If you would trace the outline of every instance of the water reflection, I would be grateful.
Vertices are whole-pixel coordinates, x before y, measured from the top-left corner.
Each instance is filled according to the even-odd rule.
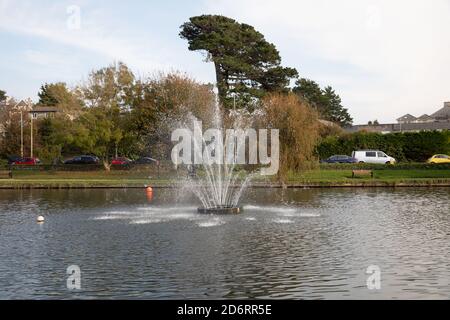
[[[168,189],[155,189],[150,200],[146,191],[139,189],[89,190],[0,190],[0,298],[276,298],[374,298],[450,298],[450,292],[450,243],[449,188],[427,189],[249,189],[244,196],[245,213],[237,216],[205,216],[196,213],[197,202],[191,195]],[[78,264],[82,271],[82,291],[75,292],[66,289],[66,267],[72,264]],[[365,269],[370,265],[378,265],[382,271],[381,290],[367,290]],[[46,215],[46,223],[39,225],[35,222],[38,214]]]

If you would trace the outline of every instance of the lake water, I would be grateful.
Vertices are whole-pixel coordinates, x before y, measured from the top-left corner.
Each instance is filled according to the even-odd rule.
[[[377,299],[396,298],[409,299],[450,298],[450,188],[344,189],[248,189],[243,198],[244,214],[229,216],[209,216],[196,213],[197,201],[180,190],[156,189],[151,200],[142,189],[90,190],[0,190],[0,299],[124,298],[167,299],[299,298],[312,299]],[[81,290],[68,290],[66,268],[71,265],[79,265],[81,272]],[[367,269],[372,264],[380,269],[380,289],[369,289],[366,283],[368,278]],[[37,215],[45,215],[45,224],[36,224]]]

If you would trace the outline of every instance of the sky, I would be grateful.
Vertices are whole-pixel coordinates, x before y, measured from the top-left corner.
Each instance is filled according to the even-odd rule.
[[[41,84],[62,81],[74,86],[86,79],[90,71],[106,66],[115,61],[123,61],[139,76],[147,76],[161,72],[182,71],[201,82],[215,82],[213,64],[204,62],[202,53],[189,51],[185,40],[178,38],[179,27],[192,16],[204,14],[221,14],[251,25],[264,34],[267,40],[275,44],[281,55],[283,66],[296,67],[301,77],[313,79],[322,86],[331,85],[341,97],[343,103],[353,117],[355,124],[363,124],[371,120],[392,123],[397,118],[407,113],[419,116],[425,113],[430,114],[442,107],[444,101],[450,101],[450,0],[342,0],[338,1],[328,0],[203,0],[195,1],[167,0],[163,1],[145,0],[116,1],[112,0],[54,0],[0,0],[0,89],[7,91],[8,95],[21,99],[29,97],[36,101]]]

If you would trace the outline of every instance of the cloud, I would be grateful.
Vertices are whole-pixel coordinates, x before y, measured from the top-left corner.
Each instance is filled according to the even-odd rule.
[[[285,63],[297,67],[301,74],[337,88],[344,102],[358,122],[376,119],[390,121],[407,112],[415,114],[430,113],[441,106],[445,99],[450,100],[450,93],[448,89],[448,77],[450,70],[450,2],[445,0],[431,1],[367,1],[355,0],[333,1],[295,1],[281,0],[277,1],[243,0],[213,0],[204,2],[208,12],[226,15],[253,25],[278,47]],[[333,65],[335,70],[322,70],[321,65]]]
[[[79,2],[79,5],[74,5],[67,2],[57,2],[47,6],[30,1],[18,1],[0,0],[0,29],[11,32],[43,38],[57,43],[95,52],[113,60],[123,60],[135,66],[144,66],[149,69],[163,69],[168,67],[154,59],[150,50],[144,50],[141,43],[134,41],[128,41],[126,37],[121,37],[117,32],[118,27],[109,21],[108,17],[104,15],[104,10],[92,8],[86,10],[82,9],[88,6],[83,2]],[[80,28],[73,28],[74,15],[78,13],[72,8],[80,8]]]
[[[0,31],[54,43],[65,50],[55,50],[31,47],[22,52],[21,58],[43,69],[51,62],[52,79],[56,77],[59,67],[66,75],[69,70],[80,80],[86,73],[76,68],[80,65],[86,65],[97,56],[102,56],[104,61],[122,60],[141,73],[177,70],[185,71],[202,81],[214,81],[213,66],[202,62],[199,54],[188,51],[184,42],[177,38],[177,27],[191,15],[206,13],[222,14],[252,25],[276,45],[282,56],[284,65],[296,67],[302,76],[314,79],[322,85],[332,85],[340,95],[358,124],[370,120],[391,121],[405,113],[418,114],[431,113],[441,106],[444,100],[450,100],[448,77],[450,71],[450,4],[448,0],[423,1],[353,0],[332,1],[284,0],[206,0],[196,5],[173,1],[166,4],[149,4],[145,2],[135,2],[131,11],[119,12],[123,7],[113,2],[93,2],[85,0],[57,1],[26,1],[0,0]],[[74,4],[81,9],[80,28],[72,28],[76,10],[67,11]],[[164,16],[160,17],[158,9],[165,6]],[[67,58],[68,48],[72,48],[72,56]],[[173,11],[174,8],[184,8],[182,13]],[[142,19],[138,25],[134,24],[137,19]],[[140,11],[146,12],[137,17]]]

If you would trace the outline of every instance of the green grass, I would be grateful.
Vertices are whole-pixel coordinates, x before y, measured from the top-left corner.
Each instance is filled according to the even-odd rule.
[[[289,181],[296,182],[317,182],[321,181],[326,182],[349,182],[357,180],[365,180],[369,181],[376,180],[388,181],[399,180],[424,179],[450,179],[450,170],[374,170],[374,177],[366,176],[360,176],[352,178],[352,170],[311,170],[300,173],[291,174],[288,178]]]
[[[26,188],[31,187],[52,187],[56,188],[69,187],[141,187],[145,185],[164,186],[170,185],[181,180],[173,173],[160,174],[141,171],[89,171],[85,172],[63,171],[43,171],[19,170],[14,172],[13,179],[0,179],[0,187]],[[421,184],[425,185],[429,184],[450,185],[450,170],[417,169],[401,170],[374,170],[374,177],[366,176],[352,177],[352,170],[348,169],[318,169],[290,174],[288,178],[288,184],[309,185],[372,185]],[[255,184],[277,184],[276,178],[261,177],[254,180]]]

